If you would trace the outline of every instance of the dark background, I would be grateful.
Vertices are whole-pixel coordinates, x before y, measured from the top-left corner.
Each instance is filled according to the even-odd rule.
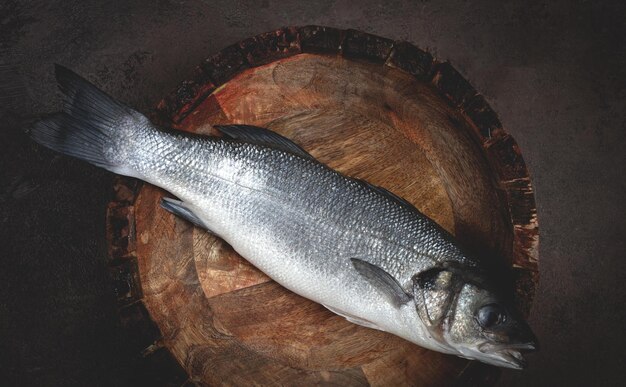
[[[625,268],[624,153],[626,121],[626,10],[616,2],[558,1],[473,1],[281,1],[65,1],[0,2],[0,145],[0,383],[9,385],[132,384],[132,358],[115,312],[115,296],[105,266],[104,214],[111,193],[112,174],[35,146],[24,133],[24,126],[39,115],[60,109],[60,102],[53,79],[53,62],[64,64],[140,111],[148,113],[158,100],[186,78],[203,58],[241,39],[287,25],[317,24],[357,29],[393,39],[404,39],[430,51],[441,60],[448,59],[486,98],[519,143],[535,184],[540,226],[540,282],[530,321],[542,343],[541,351],[528,357],[531,365],[524,371],[504,371],[501,385],[619,385],[625,380]]]

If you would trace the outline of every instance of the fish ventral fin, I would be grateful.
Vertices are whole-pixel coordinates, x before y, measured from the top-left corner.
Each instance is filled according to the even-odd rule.
[[[384,330],[374,323],[364,319],[355,316],[335,308],[329,306],[324,304],[321,304],[326,308],[332,312],[340,316],[345,318],[349,322],[369,328],[380,330]]]
[[[217,129],[227,137],[233,139],[268,146],[286,151],[308,159],[314,159],[311,155],[298,145],[285,137],[265,128],[249,125],[216,125],[215,128]]]
[[[207,230],[211,233],[214,234],[201,220],[195,214],[184,202],[169,198],[163,197],[160,203],[161,207],[170,212],[190,222],[196,226],[200,227]]]
[[[351,262],[359,274],[364,277],[367,281],[384,294],[385,294],[391,303],[398,308],[407,303],[412,299],[412,296],[405,291],[394,277],[378,266],[357,258],[351,258]]]

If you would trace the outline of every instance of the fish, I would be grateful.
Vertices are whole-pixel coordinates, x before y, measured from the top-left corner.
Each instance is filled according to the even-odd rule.
[[[117,174],[138,178],[166,190],[177,198],[163,198],[160,206],[229,243],[239,254],[282,286],[325,307],[355,324],[387,332],[429,349],[502,367],[521,369],[527,365],[523,353],[536,350],[538,341],[529,326],[514,306],[512,292],[498,284],[498,277],[481,258],[456,242],[454,237],[406,200],[381,187],[344,175],[320,162],[294,142],[266,128],[240,124],[214,126],[222,135],[205,136],[157,127],[144,115],[111,97],[69,69],[56,64],[55,75],[64,99],[63,111],[35,123],[29,133],[33,140],[60,153],[78,158]]]

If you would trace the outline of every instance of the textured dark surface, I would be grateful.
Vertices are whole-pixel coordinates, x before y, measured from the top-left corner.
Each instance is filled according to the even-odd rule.
[[[542,351],[530,356],[527,371],[503,371],[501,385],[622,384],[625,372],[625,283],[624,154],[626,118],[626,32],[624,7],[608,2],[458,2],[365,1],[353,6],[348,1],[278,2],[265,0],[236,2],[166,1],[62,1],[1,2],[0,7],[0,142],[4,145],[0,160],[0,260],[0,380],[11,385],[134,384],[145,370],[137,370],[133,362],[133,341],[123,335],[115,309],[115,284],[107,273],[104,215],[112,194],[112,175],[82,162],[59,156],[30,142],[23,133],[24,125],[39,115],[59,110],[60,102],[53,80],[53,62],[68,66],[127,103],[146,113],[164,96],[193,74],[194,68],[211,54],[240,40],[286,25],[327,25],[343,29],[352,28],[396,40],[406,40],[432,52],[439,60],[448,60],[486,98],[520,146],[533,179],[540,221],[540,283],[530,321],[541,341]]]

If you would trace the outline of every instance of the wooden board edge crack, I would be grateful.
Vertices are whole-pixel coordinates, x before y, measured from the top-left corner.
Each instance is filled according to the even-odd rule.
[[[108,247],[108,266],[117,300],[119,321],[125,333],[126,345],[137,354],[131,360],[136,371],[134,377],[136,381],[181,386],[190,382],[186,372],[183,367],[167,349],[162,340],[162,336],[157,324],[151,317],[144,303],[139,270],[137,263],[134,206],[136,196],[142,184],[139,180],[116,175],[113,187],[114,193],[114,200],[108,204],[106,215],[106,236]]]

